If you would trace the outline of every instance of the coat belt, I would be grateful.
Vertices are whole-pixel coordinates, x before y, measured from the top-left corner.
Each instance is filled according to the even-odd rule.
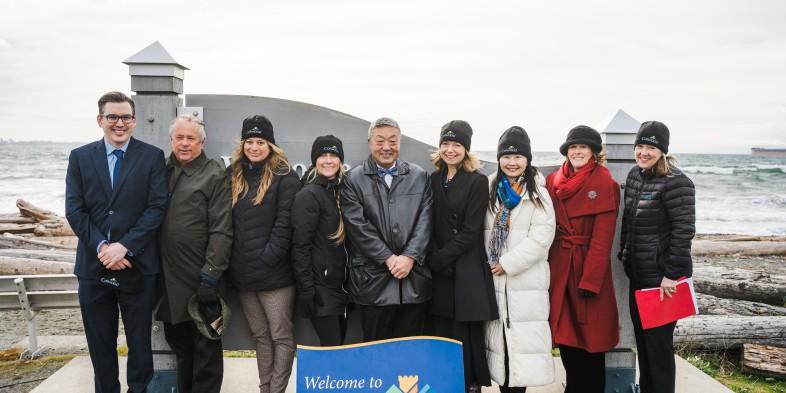
[[[565,249],[570,249],[570,254],[572,275],[572,288],[568,288],[569,292],[574,294],[577,300],[576,309],[577,314],[576,316],[579,323],[583,323],[587,321],[586,314],[586,302],[587,300],[578,295],[579,284],[583,273],[583,265],[586,254],[583,246],[589,246],[591,237],[584,235],[564,235],[559,238],[561,247]]]

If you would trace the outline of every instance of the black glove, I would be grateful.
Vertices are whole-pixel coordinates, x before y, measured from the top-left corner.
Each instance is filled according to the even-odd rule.
[[[204,281],[201,281],[197,291],[197,298],[200,304],[218,304],[219,300],[218,297],[219,291],[217,285],[212,285]]]
[[[303,313],[306,317],[310,318],[314,317],[315,313],[315,294],[312,289],[312,291],[301,292],[299,296],[299,302],[302,308]]]
[[[581,298],[588,299],[594,298],[596,295],[597,294],[593,292],[588,290],[583,289],[579,289],[579,295]]]

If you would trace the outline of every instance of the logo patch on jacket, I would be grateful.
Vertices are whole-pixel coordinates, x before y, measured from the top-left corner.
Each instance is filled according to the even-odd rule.
[[[653,192],[643,192],[641,195],[641,199],[644,200],[652,200],[653,198]]]
[[[598,195],[596,191],[592,190],[590,191],[589,191],[587,195],[590,200],[592,200],[596,199]]]

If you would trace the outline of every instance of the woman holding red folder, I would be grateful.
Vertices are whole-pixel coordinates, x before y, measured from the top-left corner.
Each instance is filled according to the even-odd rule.
[[[559,347],[562,362],[566,371],[566,393],[603,393],[605,388],[605,353],[613,348],[619,340],[619,328],[616,301],[611,272],[610,257],[619,207],[620,188],[604,165],[605,160],[600,133],[591,128],[581,125],[570,130],[565,143],[560,146],[560,153],[566,158],[560,169],[548,176],[546,185],[554,205],[556,220],[556,235],[549,254],[550,272],[550,323],[554,345]]]
[[[691,242],[695,234],[695,189],[691,180],[681,171],[675,167],[675,160],[667,155],[670,135],[668,128],[659,121],[649,121],[642,124],[636,136],[634,153],[637,166],[631,169],[626,180],[620,258],[624,263],[626,275],[631,279],[630,311],[635,334],[640,371],[640,388],[642,393],[673,393],[675,389],[675,368],[673,344],[673,334],[676,322],[645,330],[642,327],[640,314],[633,294],[635,289],[660,288],[661,297],[671,297],[676,291],[677,279],[692,276]]]

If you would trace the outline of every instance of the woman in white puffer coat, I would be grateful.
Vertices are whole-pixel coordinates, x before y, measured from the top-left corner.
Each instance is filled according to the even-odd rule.
[[[487,359],[491,377],[500,387],[500,392],[526,392],[526,386],[550,385],[554,378],[554,365],[551,353],[552,344],[549,323],[549,292],[550,272],[547,257],[555,232],[554,210],[543,177],[531,164],[530,138],[522,128],[514,126],[503,133],[498,144],[498,171],[490,177],[490,199],[485,224],[485,243],[489,256],[489,263],[493,274],[500,320],[486,322]]]

